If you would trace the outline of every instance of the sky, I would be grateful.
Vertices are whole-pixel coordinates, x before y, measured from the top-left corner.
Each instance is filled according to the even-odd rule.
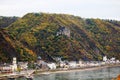
[[[58,13],[71,14],[77,16],[79,16],[83,18],[94,18],[107,19],[120,20],[120,0],[0,0],[0,16],[17,16],[21,17],[28,13],[34,12],[38,12],[53,13]]]

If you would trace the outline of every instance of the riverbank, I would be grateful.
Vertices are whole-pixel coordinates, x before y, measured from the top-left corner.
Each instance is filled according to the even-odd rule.
[[[34,78],[36,80],[120,80],[118,79],[117,78],[120,73],[120,65],[116,65],[114,66],[108,66],[100,67],[92,68],[82,69],[82,70],[80,69],[76,70],[64,71],[60,72],[62,71],[58,72],[60,71],[53,72],[49,72],[51,73],[47,72],[42,74],[35,75]]]
[[[44,71],[38,70],[32,75],[46,75],[56,73],[61,73],[74,72],[80,71],[91,70],[95,70],[104,68],[115,67],[120,67],[120,64],[113,64],[111,65],[106,65],[102,66],[90,67],[80,68],[68,69],[65,68],[63,69],[58,70],[60,69],[54,70],[46,70]]]
[[[75,72],[79,71],[77,72],[81,71],[94,70],[105,68],[112,67],[120,67],[120,64],[108,64],[110,65],[106,65],[94,67],[88,67],[78,68],[74,68],[70,69],[69,67],[69,69],[65,68],[60,68],[53,70],[36,70],[22,71],[21,73],[17,73],[13,74],[14,73],[8,74],[0,74],[0,80],[7,80],[7,78],[11,78],[11,77],[15,78],[23,76],[25,77],[26,74],[27,76],[29,72],[29,74],[34,76],[35,75],[46,75],[58,73],[64,73],[71,72]],[[32,71],[32,72],[31,73],[31,71]],[[118,73],[118,75],[119,75],[119,74]]]

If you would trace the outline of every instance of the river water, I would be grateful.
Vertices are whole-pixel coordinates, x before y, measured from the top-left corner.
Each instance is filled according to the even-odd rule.
[[[104,68],[92,70],[88,70],[78,71],[69,72],[61,73],[54,73],[46,75],[35,75],[33,80],[111,80],[112,78],[116,78],[120,73],[120,67],[112,67],[108,68]],[[25,79],[17,79],[20,80],[27,80]]]

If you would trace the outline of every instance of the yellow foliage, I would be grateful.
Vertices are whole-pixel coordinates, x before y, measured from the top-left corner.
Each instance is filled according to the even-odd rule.
[[[48,23],[41,23],[40,25],[32,28],[32,30],[36,32],[45,28],[50,24]]]
[[[30,46],[34,46],[37,41],[33,34],[31,33],[24,33],[26,34],[22,34],[21,37],[21,41],[23,41],[27,42]]]
[[[112,32],[106,27],[106,26],[103,21],[100,20],[100,19],[96,19],[94,20],[100,29],[108,33]]]
[[[106,46],[106,50],[110,51],[111,50],[113,49],[109,46]]]

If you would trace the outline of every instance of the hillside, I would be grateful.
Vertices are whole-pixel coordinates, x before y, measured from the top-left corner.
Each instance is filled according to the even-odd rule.
[[[20,18],[16,17],[8,17],[0,16],[0,28],[4,28],[7,27],[14,22]]]
[[[30,50],[22,45],[19,41],[16,40],[7,33],[9,32],[4,29],[0,29],[0,63],[7,62],[11,62],[11,61],[13,57],[18,57],[16,58],[20,61],[24,61],[29,60],[27,61],[32,60],[34,60],[35,56],[36,57],[34,52],[31,50]],[[31,56],[31,60],[30,58]]]
[[[78,59],[87,60],[102,60],[102,56],[106,55],[110,58],[111,57],[115,57],[120,60],[120,22],[118,21],[110,20],[90,19],[84,19],[77,16],[70,15],[64,14],[57,14],[37,13],[29,13],[24,16],[13,23],[8,27],[6,29],[8,32],[8,34],[21,44],[21,45],[30,50],[34,52],[37,56],[41,56],[43,59],[47,60],[51,60],[55,57],[62,57],[62,59],[73,60],[80,60]],[[21,48],[18,49],[21,51]]]

